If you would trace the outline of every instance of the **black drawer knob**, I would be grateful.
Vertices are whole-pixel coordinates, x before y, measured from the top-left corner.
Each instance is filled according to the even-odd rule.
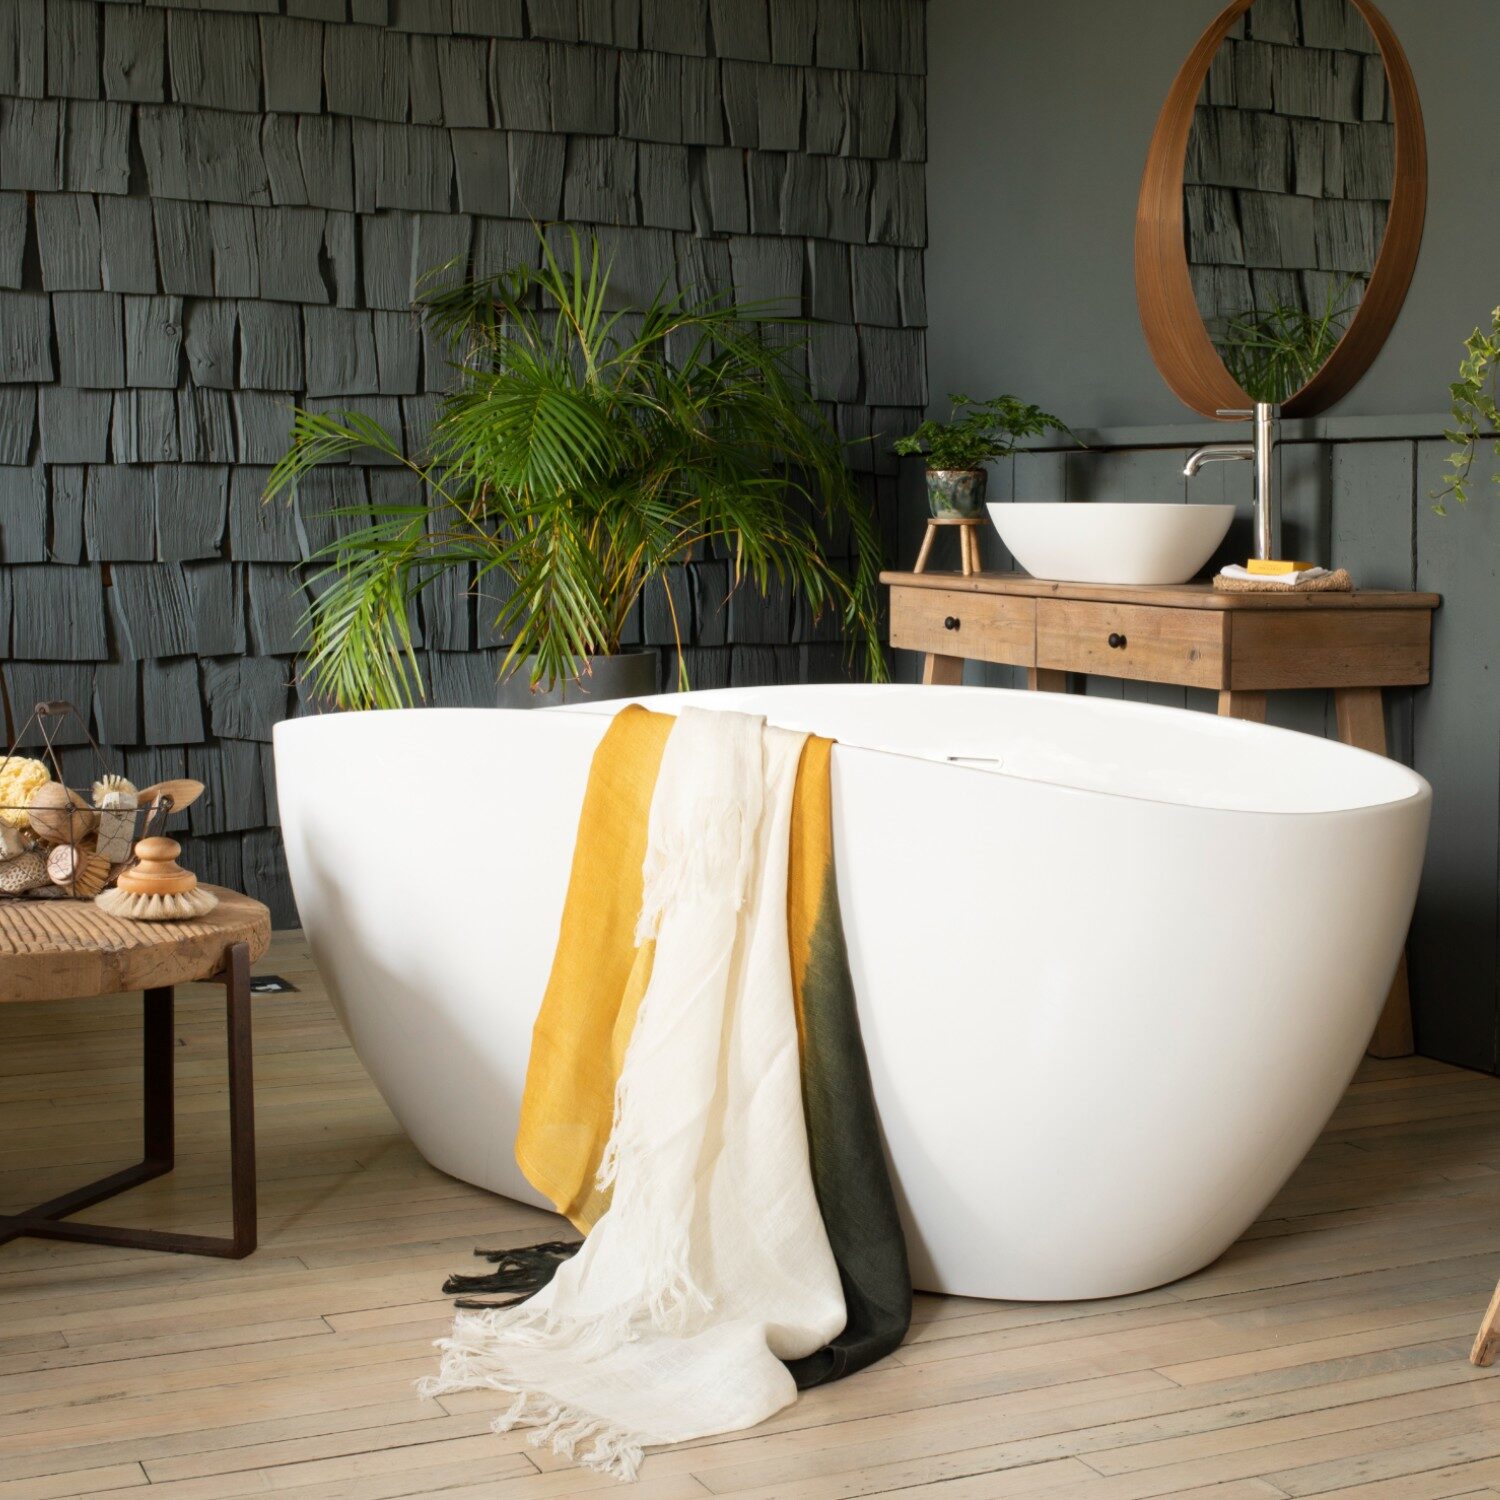
[[[1126,636],[1115,631],[1108,636],[1108,644],[1111,649],[1121,649],[1125,648],[1127,644],[1127,640]]]
[[[954,616],[947,616],[944,621],[944,628],[949,631],[956,631],[960,629],[961,622],[959,618]]]

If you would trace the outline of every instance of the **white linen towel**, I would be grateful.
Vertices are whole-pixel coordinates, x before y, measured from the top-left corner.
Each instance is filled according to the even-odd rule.
[[[517,1398],[495,1427],[537,1426],[531,1441],[623,1478],[635,1478],[643,1447],[746,1428],[795,1400],[794,1381],[780,1359],[809,1355],[843,1330],[845,1310],[839,1275],[822,1222],[810,1174],[787,934],[787,879],[791,808],[804,735],[767,727],[758,716],[684,709],[668,740],[652,804],[638,941],[655,936],[654,965],[618,1081],[614,1127],[599,1178],[613,1181],[613,1200],[580,1249],[533,1298],[518,1307],[458,1315],[438,1376],[422,1383],[425,1395],[483,1386],[511,1393]]]
[[[1325,576],[1329,570],[1320,566],[1282,574],[1269,574],[1253,573],[1243,565],[1231,564],[1220,569],[1220,576],[1237,580],[1279,586],[1292,586],[1300,582]]]

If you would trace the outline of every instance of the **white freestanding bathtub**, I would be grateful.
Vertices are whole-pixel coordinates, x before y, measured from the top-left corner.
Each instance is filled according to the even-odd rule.
[[[647,701],[667,713],[684,704],[745,710],[833,736],[837,876],[875,1092],[918,1288],[984,1297],[1052,1300],[1121,1294],[1177,1279],[1219,1256],[1292,1173],[1339,1099],[1373,1029],[1409,926],[1431,804],[1427,783],[1397,763],[1308,736],[1187,712],[1068,696],[980,689],[836,686],[709,692]],[[549,971],[589,760],[617,703],[580,711],[422,710],[301,718],[275,730],[280,805],[292,883],[313,954],[362,1061],[419,1150],[441,1170],[522,1202],[539,1203],[512,1156],[532,1023]]]

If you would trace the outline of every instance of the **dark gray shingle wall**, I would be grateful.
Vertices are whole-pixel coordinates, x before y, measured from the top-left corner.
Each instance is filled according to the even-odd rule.
[[[846,438],[867,439],[852,460],[892,532],[895,502],[887,439],[924,406],[924,0],[9,0],[0,10],[0,652],[11,711],[54,696],[75,700],[138,782],[191,773],[211,788],[192,815],[189,858],[206,878],[245,888],[294,921],[276,833],[270,730],[301,702],[293,650],[303,587],[294,565],[328,537],[327,509],[400,493],[396,472],[357,464],[320,474],[293,509],[263,507],[259,490],[287,435],[290,404],[356,405],[412,437],[422,431],[447,373],[406,315],[419,275],[456,257],[469,271],[493,270],[531,251],[530,217],[605,227],[619,285],[641,294],[667,283],[732,287],[740,297],[778,296],[816,319],[809,373]],[[697,685],[823,678],[841,671],[841,649],[789,599],[725,601],[727,566],[713,557],[688,565],[674,584],[678,616],[691,622],[690,666]],[[484,608],[454,586],[427,598],[418,624],[435,702],[485,701],[501,651]],[[635,633],[667,659],[672,635],[665,599],[647,598]]]

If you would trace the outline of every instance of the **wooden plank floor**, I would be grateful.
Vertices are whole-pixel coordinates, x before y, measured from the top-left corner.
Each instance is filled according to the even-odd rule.
[[[651,1455],[633,1499],[841,1500],[873,1494],[971,1500],[1037,1496],[1121,1500],[1155,1497],[1365,1496],[1375,1500],[1500,1496],[1500,1373],[1470,1368],[1464,1354],[1500,1268],[1500,1082],[1418,1059],[1366,1066],[1320,1143],[1264,1219],[1214,1267],[1166,1289],[1105,1302],[1038,1306],[922,1297],[909,1343],[880,1368],[802,1399],[756,1431]],[[0,1249],[0,1500],[145,1492],[185,1500],[277,1493],[295,1500],[433,1495],[513,1500],[611,1491],[606,1481],[488,1428],[501,1398],[478,1393],[422,1403],[412,1391],[450,1317],[438,1286],[480,1244],[519,1244],[552,1232],[555,1221],[448,1179],[426,1166],[399,1131],[345,1043],[296,937],[284,935],[260,968],[290,976],[304,993],[256,1000],[263,1248],[240,1264],[21,1240]],[[20,1207],[131,1160],[138,1118],[137,1002],[0,1007],[0,1206]],[[219,995],[194,989],[179,1002],[179,1169],[107,1207],[111,1219],[223,1232],[226,1133]]]

